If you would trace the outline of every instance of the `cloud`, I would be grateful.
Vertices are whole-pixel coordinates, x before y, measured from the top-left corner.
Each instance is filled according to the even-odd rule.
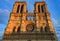
[[[0,9],[0,14],[3,13],[9,15],[9,13],[10,13],[8,9]]]
[[[0,24],[0,39],[2,39],[4,32],[4,31],[6,27],[6,25],[2,24]]]
[[[8,2],[13,1],[11,0],[5,0]]]
[[[4,0],[7,2],[14,2],[16,0]]]
[[[9,1],[11,0],[7,0],[5,1]]]
[[[55,26],[60,26],[60,21],[59,21],[54,18],[52,18],[52,22],[54,25]]]
[[[52,17],[52,22],[55,28],[57,35],[60,35],[60,23],[57,19],[53,18]],[[58,25],[58,23],[59,23],[59,24]]]
[[[57,25],[60,26],[60,21],[57,21]]]
[[[57,22],[55,18],[52,18],[52,21],[55,25],[56,23]]]
[[[8,9],[0,9],[0,24],[6,24],[9,17],[10,13]]]

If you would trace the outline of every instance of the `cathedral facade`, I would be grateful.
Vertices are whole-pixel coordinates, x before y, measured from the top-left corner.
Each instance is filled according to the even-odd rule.
[[[48,10],[47,6],[45,2],[36,2],[34,5],[34,12],[32,13],[28,13],[27,6],[26,2],[20,2],[16,1],[13,8],[12,12],[11,12],[9,20],[6,28],[4,33],[3,40],[4,41],[57,41],[57,39],[54,27],[53,26],[52,22],[50,18],[50,14]]]

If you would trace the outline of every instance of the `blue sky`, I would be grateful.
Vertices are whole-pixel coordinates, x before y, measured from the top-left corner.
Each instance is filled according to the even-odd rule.
[[[2,36],[5,28],[6,28],[9,18],[10,13],[12,12],[13,6],[16,1],[17,0],[0,0],[0,36]],[[51,16],[51,19],[53,24],[56,31],[57,37],[60,37],[60,7],[59,9],[60,5],[60,0],[45,0],[46,3]],[[26,1],[27,2],[27,6],[28,12],[33,12],[34,8],[34,3],[37,1],[43,1],[41,0],[19,0],[22,1]]]

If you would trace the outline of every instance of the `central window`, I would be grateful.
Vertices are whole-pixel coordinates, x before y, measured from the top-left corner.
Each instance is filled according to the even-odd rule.
[[[27,16],[26,19],[29,20],[34,20],[36,18],[33,16]]]
[[[32,32],[34,29],[34,25],[32,24],[28,24],[26,28],[26,29],[28,32]]]

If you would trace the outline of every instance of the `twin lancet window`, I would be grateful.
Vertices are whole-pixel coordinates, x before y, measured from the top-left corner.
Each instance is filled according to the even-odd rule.
[[[38,11],[40,14],[40,5],[38,5]]]
[[[24,8],[24,5],[20,6],[19,4],[17,8],[17,13],[22,13]]]
[[[40,13],[41,9],[42,11],[43,12],[45,13],[45,6],[43,4],[42,6],[38,5],[38,12]],[[40,9],[40,7],[41,7],[41,8]]]
[[[17,13],[22,13],[24,8],[24,5],[20,6],[19,4],[17,8]],[[38,10],[39,14],[42,9],[42,12],[45,12],[45,5],[40,6],[39,4],[38,6]],[[40,9],[40,7],[41,7],[41,8]]]
[[[42,12],[46,13],[45,12],[45,6],[43,5],[40,7],[42,8]]]

